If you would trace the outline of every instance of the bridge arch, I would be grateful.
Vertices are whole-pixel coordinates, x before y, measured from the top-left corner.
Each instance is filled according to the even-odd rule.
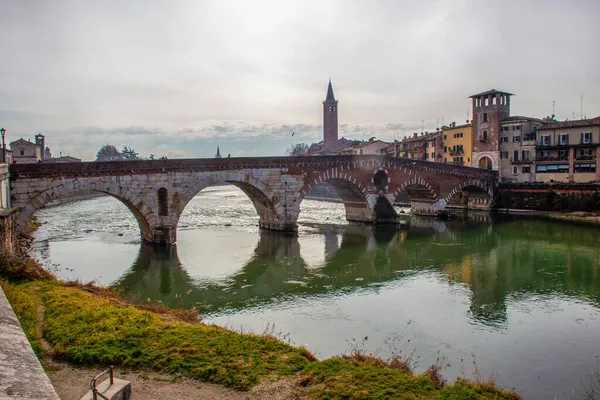
[[[220,183],[228,183],[234,185],[247,195],[253,204],[259,217],[259,226],[266,229],[283,230],[283,225],[287,224],[286,217],[286,210],[284,199],[280,199],[271,189],[268,185],[253,177],[248,173],[233,171],[223,171],[191,177],[191,184],[180,193],[179,198],[175,198],[171,205],[170,222],[171,226],[176,228],[180,217],[185,208],[192,199],[205,188]]]
[[[136,194],[126,188],[109,183],[95,182],[91,183],[72,180],[48,188],[29,200],[26,205],[20,207],[16,215],[16,230],[17,234],[22,234],[27,232],[27,224],[30,218],[40,209],[50,202],[64,198],[87,195],[95,192],[107,194],[123,203],[131,212],[139,225],[141,238],[145,241],[150,242],[154,241],[154,227],[156,224],[156,219],[150,207]]]
[[[481,181],[477,180],[468,180],[470,181],[463,182],[452,188],[444,199],[447,206],[459,207],[473,209],[483,209],[488,210],[491,208],[494,196],[493,189]]]
[[[321,183],[326,182],[334,188],[339,197],[343,202],[346,214],[346,220],[354,222],[373,222],[374,218],[374,204],[368,201],[369,192],[366,185],[349,170],[343,170],[340,166],[320,173],[314,178],[310,182],[306,183],[300,191],[299,198],[295,205],[295,214],[299,215],[301,202],[311,191],[315,187]]]

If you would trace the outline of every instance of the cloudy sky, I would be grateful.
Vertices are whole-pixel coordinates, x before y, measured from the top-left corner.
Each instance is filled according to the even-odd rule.
[[[173,157],[213,157],[217,146],[233,156],[281,155],[292,142],[321,140],[322,103],[330,76],[339,105],[340,134],[356,140],[373,136],[389,141],[421,129],[430,130],[443,122],[467,120],[469,95],[492,88],[513,92],[512,113],[540,117],[551,114],[554,99],[558,119],[579,117],[581,94],[586,117],[600,116],[600,0],[437,0],[402,1],[398,0],[331,0],[215,1],[143,0],[68,1],[0,0],[0,125],[6,129],[8,141],[43,133],[54,154],[68,154],[91,160],[103,143],[132,147],[144,156],[151,154]]]

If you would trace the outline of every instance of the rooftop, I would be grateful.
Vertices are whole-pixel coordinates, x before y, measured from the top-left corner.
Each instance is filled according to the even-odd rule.
[[[566,121],[559,121],[545,124],[538,128],[540,130],[547,130],[561,128],[581,127],[590,126],[600,125],[600,116],[593,118],[589,119]]]
[[[514,94],[507,92],[499,91],[495,89],[492,89],[490,90],[476,94],[469,96],[469,98],[479,97],[488,95],[497,94],[502,94],[510,96],[513,96]]]
[[[527,121],[542,122],[542,120],[538,118],[522,116],[510,116],[502,120],[502,122],[512,122],[525,120]]]

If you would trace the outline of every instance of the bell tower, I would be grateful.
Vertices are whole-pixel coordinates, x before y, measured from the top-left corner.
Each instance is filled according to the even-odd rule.
[[[332,87],[331,80],[329,81],[326,98],[323,102],[323,137],[324,143],[323,148],[332,151],[337,149],[338,145],[338,113],[337,109],[338,101],[335,99]]]

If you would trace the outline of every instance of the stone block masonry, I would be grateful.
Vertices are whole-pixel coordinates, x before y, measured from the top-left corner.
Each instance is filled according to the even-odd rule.
[[[153,160],[51,164],[18,164],[10,166],[11,192],[12,206],[16,208],[15,219],[17,232],[23,232],[30,217],[48,202],[69,196],[99,192],[111,195],[125,204],[137,219],[143,240],[150,243],[166,245],[175,243],[177,226],[181,214],[191,199],[206,187],[221,182],[227,182],[238,187],[249,197],[256,209],[261,228],[279,231],[296,232],[301,201],[321,182],[330,183],[344,202],[348,220],[372,223],[394,223],[397,218],[391,204],[401,194],[406,194],[422,213],[437,215],[458,192],[465,196],[485,197],[489,200],[468,203],[482,208],[491,206],[497,179],[497,172],[453,165],[378,156],[320,156],[316,157],[278,157],[209,159]]]
[[[49,380],[32,349],[4,293],[0,287],[0,400],[18,399],[47,400],[60,400]]]

